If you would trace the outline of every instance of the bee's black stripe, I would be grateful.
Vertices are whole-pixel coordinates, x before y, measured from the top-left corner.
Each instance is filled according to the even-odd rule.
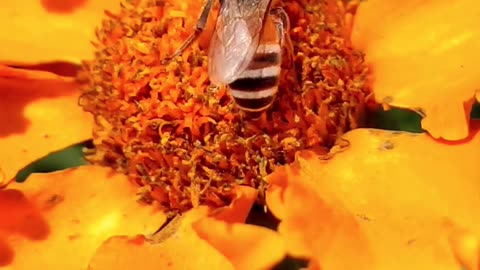
[[[235,98],[235,101],[238,106],[243,109],[248,111],[251,110],[253,111],[258,110],[264,108],[268,106],[273,102],[274,98],[274,96],[269,96],[267,97],[255,99],[251,99]]]
[[[259,119],[264,111],[264,110],[257,111],[253,111],[243,110],[243,112],[246,118],[250,119],[251,120],[255,120]]]
[[[278,84],[279,80],[278,76],[268,76],[270,77],[266,77],[244,78],[240,78],[236,80],[229,84],[229,87],[236,90],[252,92],[266,89],[274,87]]]
[[[254,57],[250,63],[248,67],[248,69],[259,69],[271,66],[279,65],[281,62],[281,57],[279,53],[272,52],[274,53],[256,53]]]

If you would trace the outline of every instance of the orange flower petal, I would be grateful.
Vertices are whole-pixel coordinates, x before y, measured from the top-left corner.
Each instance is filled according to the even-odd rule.
[[[326,161],[304,154],[295,165],[276,171],[269,180],[271,184],[267,192],[267,203],[274,214],[282,220],[278,230],[285,238],[292,255],[315,259],[313,264],[321,265],[321,269],[448,269],[457,270],[461,267],[478,266],[480,226],[479,206],[480,172],[478,168],[480,161],[480,121],[472,124],[475,132],[462,142],[450,143],[433,139],[429,135],[364,129],[358,129],[347,133],[344,138],[350,141],[350,147]]]
[[[198,221],[193,227],[200,237],[216,248],[221,253],[235,266],[234,269],[270,269],[284,258],[286,254],[286,248],[282,239],[275,231],[265,228],[257,226],[238,223],[228,223],[217,220],[213,218],[209,218]]]
[[[267,195],[267,204],[274,215],[281,220],[278,231],[284,238],[290,255],[301,258],[315,258],[321,265],[320,269],[371,269],[372,261],[367,240],[360,229],[355,216],[344,208],[339,201],[328,201],[318,190],[311,175],[300,174],[297,167],[278,168],[275,173],[270,176],[270,186]]]
[[[165,269],[234,269],[230,262],[220,253],[206,242],[198,237],[192,228],[192,223],[208,215],[209,209],[205,207],[202,207],[191,210],[184,214],[177,228],[168,237],[158,244],[151,244],[145,237],[140,235],[135,237],[120,236],[114,237],[105,242],[97,251],[90,262],[88,269],[92,270],[129,269],[140,269],[144,270]]]
[[[244,222],[257,196],[256,190],[248,187],[239,187],[239,191],[240,196],[234,201],[230,207],[226,207],[215,213],[214,217],[202,219],[194,223],[193,227],[196,233],[203,239],[213,246],[231,262],[236,270],[245,269],[270,269],[284,258],[286,254],[286,248],[281,238],[276,232],[266,228],[250,225],[242,224],[239,222]],[[236,219],[231,217],[239,217]],[[238,212],[242,213],[240,216]]]
[[[5,266],[9,269],[21,270],[40,269],[84,269],[92,255],[102,242],[114,235],[154,232],[165,220],[165,216],[151,207],[136,202],[136,188],[127,180],[126,176],[113,173],[110,169],[93,166],[86,166],[55,173],[33,175],[24,183],[12,183],[5,189],[0,191],[0,266]]]
[[[250,187],[244,186],[238,186],[236,191],[237,197],[233,200],[229,206],[223,207],[215,210],[214,216],[216,219],[224,221],[230,223],[241,223],[245,222],[247,218],[252,206],[257,198],[258,193],[256,189]]]
[[[90,42],[94,37],[94,31],[96,26],[100,25],[104,10],[116,10],[120,7],[118,1],[70,0],[25,0],[21,1],[11,0],[3,0],[0,12],[0,18],[2,29],[0,36],[2,47],[0,51],[0,62],[11,64],[27,64],[54,61],[67,61],[79,63],[81,59],[88,59],[93,57],[93,48]]]
[[[247,262],[239,260],[247,258],[254,252],[259,252],[260,247],[271,248],[270,240],[277,244],[282,241],[273,233],[262,228],[233,222],[243,222],[256,198],[257,192],[253,188],[245,187],[239,187],[238,196],[229,207],[221,208],[214,211],[206,207],[195,208],[182,215],[179,219],[174,219],[158,234],[150,238],[139,235],[135,237],[120,236],[111,238],[102,245],[90,262],[89,269],[93,270],[112,269],[129,269],[136,268],[145,270],[152,269],[258,269],[279,261],[283,257],[284,253],[278,259],[278,247],[273,247],[274,253],[259,255],[253,257]],[[252,248],[252,241],[256,241],[254,245],[261,244]],[[246,266],[251,268],[242,268]]]
[[[51,152],[90,138],[93,124],[91,115],[86,113],[76,104],[80,93],[77,84],[69,80],[47,72],[22,71],[0,67],[0,107],[2,111],[0,115],[0,162],[0,183],[10,179],[25,165]]]
[[[52,80],[71,81],[74,79],[67,76],[61,76],[56,74],[56,73],[49,70],[39,70],[35,68],[31,69],[14,68],[0,64],[0,78],[8,79],[29,80]]]
[[[352,34],[352,41],[356,47],[366,52],[366,60],[372,65],[374,74],[374,91],[377,101],[393,106],[412,109],[425,115],[421,126],[435,138],[443,138],[449,140],[459,140],[468,136],[469,117],[476,90],[480,87],[480,80],[477,74],[480,67],[480,33],[477,20],[480,15],[480,5],[474,0],[449,1],[445,0],[418,0],[396,1],[370,0],[361,4],[357,13]]]

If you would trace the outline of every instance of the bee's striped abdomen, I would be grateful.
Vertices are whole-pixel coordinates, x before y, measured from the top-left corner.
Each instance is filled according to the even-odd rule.
[[[281,71],[281,47],[279,43],[265,43],[259,45],[254,57],[246,70],[241,73],[235,80],[229,84],[231,94],[239,108],[248,112],[260,112],[268,108],[273,102],[278,89],[278,85]]]

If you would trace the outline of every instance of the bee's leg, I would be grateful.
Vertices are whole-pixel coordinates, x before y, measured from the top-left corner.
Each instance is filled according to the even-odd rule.
[[[244,111],[240,111],[239,115],[240,121],[241,133],[244,133],[245,132],[247,127],[246,128],[245,118],[246,116]]]
[[[195,27],[195,32],[190,35],[180,47],[180,48],[176,50],[174,54],[164,59],[163,64],[167,64],[168,63],[183,53],[184,50],[186,49],[198,38],[205,28],[208,20],[209,15],[211,12],[212,7],[214,2],[214,0],[206,0],[206,2],[204,6],[203,7],[202,11]]]
[[[287,62],[286,60],[287,67],[285,67],[289,69],[294,66],[294,57],[293,44],[290,37],[289,33],[290,29],[290,23],[288,15],[285,10],[281,7],[275,7],[270,10],[270,14],[272,18],[277,30],[278,38],[280,41],[280,45],[286,50]]]
[[[275,7],[270,10],[270,16],[272,16],[282,48],[285,50],[285,56],[287,57],[287,61],[282,61],[283,67],[294,75],[289,77],[294,79],[293,83],[296,87],[300,87],[298,76],[298,74],[295,68],[294,57],[294,49],[292,41],[289,34],[290,28],[290,23],[288,15],[285,10],[281,7]]]

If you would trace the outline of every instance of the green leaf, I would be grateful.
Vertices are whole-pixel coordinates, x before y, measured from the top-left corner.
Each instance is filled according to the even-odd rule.
[[[421,123],[422,117],[417,113],[413,111],[406,109],[392,108],[387,111],[380,109],[374,112],[370,112],[367,116],[368,118],[367,126],[372,128],[376,128],[390,130],[405,131],[418,133],[422,133]]]
[[[53,152],[29,164],[19,171],[15,177],[17,182],[21,182],[25,181],[28,176],[33,173],[43,172],[43,173],[56,171],[79,166],[86,165],[87,163],[84,158],[83,148],[90,146],[91,142],[89,141],[76,144],[55,152]]]
[[[475,105],[474,103],[471,113],[471,118],[474,119],[480,119],[480,103],[476,103]]]

